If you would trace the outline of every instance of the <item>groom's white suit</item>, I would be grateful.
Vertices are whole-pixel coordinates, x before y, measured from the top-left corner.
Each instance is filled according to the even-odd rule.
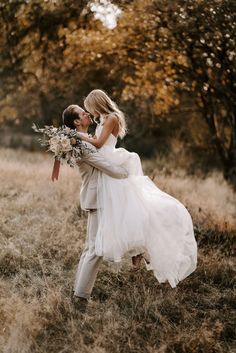
[[[87,234],[84,249],[80,258],[74,286],[74,294],[79,297],[89,298],[92,291],[102,257],[97,256],[95,253],[95,239],[98,225],[97,214],[97,183],[98,173],[101,172],[118,179],[126,178],[128,174],[124,168],[113,165],[109,162],[91,145],[90,147],[94,149],[94,153],[85,153],[82,158],[78,163],[79,169],[81,175],[82,183],[80,193],[80,204],[82,209],[88,211],[88,215]]]

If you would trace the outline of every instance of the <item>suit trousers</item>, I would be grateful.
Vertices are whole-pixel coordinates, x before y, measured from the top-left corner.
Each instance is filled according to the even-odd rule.
[[[88,298],[90,297],[96,278],[99,268],[103,258],[95,254],[95,239],[98,225],[97,210],[90,210],[88,213],[87,234],[84,249],[80,258],[77,270],[75,282],[74,287],[74,295],[79,297]]]

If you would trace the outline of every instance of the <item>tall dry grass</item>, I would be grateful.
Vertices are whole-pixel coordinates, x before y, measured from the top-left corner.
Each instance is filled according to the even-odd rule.
[[[159,187],[182,201],[188,208],[192,214],[199,246],[199,263],[196,272],[184,281],[175,289],[171,289],[167,284],[159,285],[152,274],[143,268],[135,273],[129,263],[125,263],[118,273],[110,268],[108,264],[103,263],[96,282],[92,297],[84,315],[76,309],[71,299],[71,292],[76,268],[83,245],[86,229],[86,217],[79,209],[79,194],[80,180],[78,171],[63,166],[59,182],[51,183],[50,176],[52,161],[49,156],[4,149],[0,149],[0,185],[1,203],[0,236],[1,245],[0,256],[1,285],[0,314],[1,333],[0,340],[0,351],[4,353],[52,353],[56,352],[79,353],[126,353],[130,352],[159,353],[232,352],[234,348],[234,281],[233,244],[235,233],[235,193],[218,172],[206,177],[197,177],[187,176],[183,170],[167,171],[164,167],[164,162],[144,161],[144,167],[153,177]]]

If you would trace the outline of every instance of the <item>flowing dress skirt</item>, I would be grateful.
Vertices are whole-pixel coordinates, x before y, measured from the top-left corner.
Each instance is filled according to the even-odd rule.
[[[101,147],[101,153],[112,162],[125,167],[129,172],[129,177],[125,179],[115,179],[99,172],[97,189],[98,193],[98,216],[99,222],[95,246],[96,254],[109,261],[120,262],[126,254],[133,256],[142,253],[146,261],[147,270],[153,270],[154,275],[160,283],[168,281],[171,287],[175,287],[177,283],[185,278],[196,269],[197,259],[197,246],[194,234],[191,216],[183,204],[173,197],[162,191],[148,177],[143,175],[140,159],[136,153],[131,153],[122,148],[116,149],[109,145]]]

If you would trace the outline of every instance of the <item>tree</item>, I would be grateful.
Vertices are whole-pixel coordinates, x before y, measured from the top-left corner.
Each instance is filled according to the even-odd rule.
[[[235,36],[236,30],[236,3],[231,0],[209,0],[206,7],[205,1],[183,1],[179,0],[175,5],[168,17],[167,26],[176,40],[175,47],[186,56],[188,65],[182,66],[177,64],[177,71],[181,81],[185,78],[186,86],[198,96],[196,100],[202,110],[202,116],[205,120],[207,124],[217,151],[221,159],[226,178],[236,183],[236,94],[235,86],[236,62],[236,40]],[[158,3],[156,0],[156,5],[158,8]]]
[[[202,0],[193,1],[179,0],[174,2],[169,0],[145,0],[123,5],[124,12],[115,31],[111,32],[107,38],[111,48],[113,43],[116,55],[121,64],[117,66],[120,71],[123,84],[121,95],[122,99],[132,101],[136,98],[142,103],[152,119],[148,122],[146,115],[145,120],[148,127],[164,116],[168,116],[170,109],[179,104],[183,92],[188,92],[194,96],[196,104],[202,109],[198,119],[204,119],[209,129],[211,139],[221,160],[226,178],[236,184],[236,120],[235,116],[236,100],[235,80],[236,66],[235,38],[236,28],[236,3],[232,0],[210,0],[207,4]]]
[[[78,96],[83,97],[91,89],[100,87],[111,93],[132,117],[132,126],[141,134],[152,131],[159,126],[164,134],[169,123],[173,127],[180,124],[170,112],[181,112],[181,103],[186,95],[194,102],[194,107],[200,107],[199,122],[207,124],[211,137],[211,141],[206,141],[206,146],[214,145],[220,157],[227,178],[234,179],[236,164],[235,97],[235,5],[233,0],[209,0],[207,4],[202,0],[178,0],[174,2],[170,0],[158,0],[114,1],[123,9],[116,28],[109,30],[99,20],[95,20],[87,1],[61,0],[54,2],[34,0],[29,2],[24,0],[11,3],[6,0],[0,4],[3,27],[0,42],[0,47],[3,54],[0,76],[2,84],[0,90],[0,120],[11,116],[15,120],[24,117],[36,120],[40,115],[45,123],[59,123],[61,110],[69,103],[78,101]]]
[[[39,114],[44,117],[44,122],[48,123],[52,121],[53,111],[48,108],[53,106],[52,101],[56,98],[64,99],[62,92],[68,91],[69,86],[64,84],[69,81],[64,78],[62,90],[62,83],[61,76],[66,76],[63,70],[64,57],[63,54],[65,43],[61,41],[58,35],[60,28],[67,27],[73,29],[73,24],[75,21],[79,22],[81,13],[88,1],[82,0],[76,2],[72,0],[60,1],[55,2],[38,0],[30,1],[23,0],[10,2],[7,0],[1,2],[0,7],[1,10],[0,15],[2,26],[0,41],[0,48],[2,53],[0,78],[1,82],[0,96],[1,120],[5,119],[9,119],[11,114],[13,119],[19,118],[19,114],[36,119]],[[41,114],[38,110],[39,105],[41,108]]]

